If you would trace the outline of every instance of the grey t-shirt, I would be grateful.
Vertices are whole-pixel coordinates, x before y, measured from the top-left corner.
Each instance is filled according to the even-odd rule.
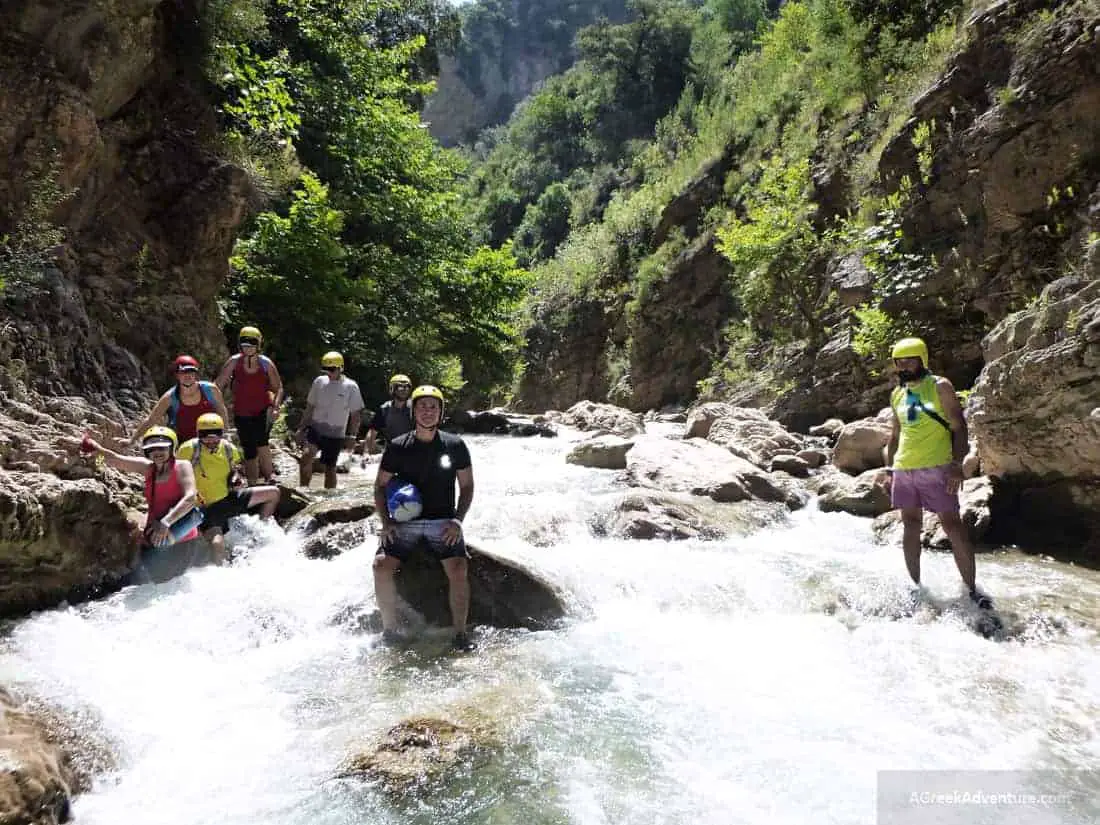
[[[315,378],[307,397],[307,404],[313,407],[310,424],[320,436],[344,439],[350,414],[361,410],[365,407],[358,385],[354,380],[342,375],[338,381],[333,381],[326,374]]]

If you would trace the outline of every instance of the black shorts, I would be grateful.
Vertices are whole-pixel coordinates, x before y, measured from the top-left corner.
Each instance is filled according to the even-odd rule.
[[[204,532],[213,528],[220,528],[224,534],[228,529],[228,522],[234,517],[245,514],[250,509],[251,495],[251,490],[247,489],[231,490],[226,497],[210,505],[204,506],[204,513],[205,517],[200,529]]]
[[[269,437],[271,428],[268,411],[262,414],[254,416],[234,416],[234,422],[244,457],[247,461],[254,459],[258,456],[258,448],[269,446]]]
[[[307,428],[306,437],[307,443],[316,450],[320,450],[322,463],[328,467],[335,467],[344,443],[344,438],[322,436],[311,426]]]

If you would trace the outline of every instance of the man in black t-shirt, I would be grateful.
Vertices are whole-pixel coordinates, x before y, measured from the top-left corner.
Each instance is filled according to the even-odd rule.
[[[466,631],[469,597],[467,551],[462,532],[462,522],[472,502],[474,487],[470,455],[467,446],[459,436],[438,431],[445,410],[442,391],[432,386],[419,386],[410,395],[415,430],[389,441],[383,454],[375,485],[375,505],[383,525],[379,548],[373,564],[376,597],[382,616],[384,641],[391,642],[397,639],[397,595],[394,576],[405,556],[422,540],[440,557],[449,582],[449,600],[455,634],[454,645],[461,650],[471,650],[473,646]],[[417,518],[400,523],[390,514],[387,489],[395,478],[400,484],[413,484],[419,492],[423,508]],[[455,504],[455,482],[459,486],[459,499]]]

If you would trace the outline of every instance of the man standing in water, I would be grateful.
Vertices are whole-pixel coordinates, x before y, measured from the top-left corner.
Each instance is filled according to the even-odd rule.
[[[325,354],[321,361],[324,374],[315,379],[307,396],[306,405],[297,433],[297,438],[303,449],[299,465],[301,486],[308,487],[312,478],[314,460],[319,450],[324,468],[324,489],[334,489],[337,485],[337,465],[341,449],[354,444],[359,431],[364,404],[357,382],[343,374],[344,359],[341,353],[333,351]]]
[[[375,503],[382,525],[379,548],[373,564],[376,597],[382,617],[384,642],[397,642],[397,593],[394,578],[403,558],[422,541],[440,558],[449,583],[449,601],[454,631],[453,647],[466,652],[475,648],[466,631],[469,601],[468,556],[462,529],[462,522],[472,504],[474,485],[470,455],[466,444],[459,436],[438,431],[444,412],[444,396],[435,386],[419,386],[409,395],[415,429],[387,443],[375,482]],[[399,523],[389,511],[388,486],[395,480],[400,484],[413,484],[419,491],[422,507],[419,517]],[[455,482],[459,486],[459,501],[455,505]]]
[[[928,348],[920,338],[906,338],[897,342],[891,351],[900,384],[891,393],[892,433],[884,452],[886,467],[879,477],[879,483],[890,491],[892,506],[902,511],[904,560],[913,582],[920,587],[921,534],[924,510],[936,513],[951,543],[956,565],[972,600],[982,609],[992,609],[992,600],[977,589],[974,550],[960,517],[958,492],[963,479],[962,463],[969,449],[968,428],[952,383],[946,378],[931,374],[928,369]]]

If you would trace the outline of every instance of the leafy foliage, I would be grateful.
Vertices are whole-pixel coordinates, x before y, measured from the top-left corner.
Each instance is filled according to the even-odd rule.
[[[455,18],[447,5],[430,0],[404,4],[391,0],[269,0],[243,27],[225,29],[240,40],[214,38],[211,51],[223,73],[216,75],[227,132],[263,153],[293,152],[301,172],[292,190],[255,218],[233,255],[233,275],[225,305],[229,330],[244,322],[258,323],[292,385],[301,390],[314,375],[319,354],[331,348],[344,352],[349,372],[377,397],[389,374],[397,370],[459,390],[467,372],[477,376],[479,392],[491,391],[510,380],[515,333],[509,321],[526,282],[509,250],[480,248],[456,194],[463,163],[457,154],[441,149],[420,125],[417,107],[432,86],[424,80],[437,65],[439,50],[454,44]]]

